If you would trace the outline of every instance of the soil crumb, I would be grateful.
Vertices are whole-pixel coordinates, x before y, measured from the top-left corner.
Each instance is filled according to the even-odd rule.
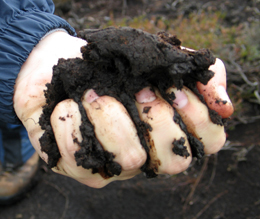
[[[79,142],[75,140],[79,145],[81,149],[75,153],[75,158],[78,165],[88,169],[92,169],[92,173],[99,173],[105,178],[121,174],[121,165],[113,161],[116,156],[107,151],[105,151],[95,135],[93,126],[89,120],[81,103],[81,99],[84,91],[91,88],[99,95],[108,95],[115,98],[125,106],[136,127],[140,141],[147,153],[147,161],[140,169],[146,173],[148,177],[156,176],[155,172],[150,166],[149,146],[148,133],[152,128],[141,120],[135,105],[135,94],[147,86],[158,89],[164,99],[172,105],[173,101],[175,97],[174,93],[167,94],[166,91],[169,87],[174,86],[180,89],[185,85],[195,92],[204,104],[206,104],[202,96],[196,90],[196,81],[205,84],[213,77],[214,73],[208,69],[210,65],[215,64],[215,58],[209,50],[203,49],[196,51],[191,51],[181,48],[181,42],[177,37],[164,32],[160,32],[156,35],[150,34],[141,30],[126,27],[118,28],[112,27],[98,30],[92,29],[80,31],[79,36],[88,42],[85,46],[81,48],[83,59],[78,58],[72,59],[60,59],[57,65],[53,67],[53,77],[51,83],[46,84],[47,88],[45,92],[46,102],[40,120],[41,128],[45,131],[40,140],[42,151],[46,152],[48,156],[48,167],[55,167],[59,159],[60,155],[50,123],[50,117],[55,107],[60,101],[71,98],[78,103],[79,109],[82,116],[82,122],[80,129],[83,140]],[[187,129],[181,118],[175,111],[174,121],[178,123],[182,129],[186,134],[192,150],[192,154],[199,159],[204,156],[203,145],[197,138],[187,131]],[[181,156],[188,157],[188,153],[183,145],[183,139],[173,142],[174,147],[173,152]],[[215,112],[210,111],[210,116],[213,122],[223,126],[222,118]],[[143,113],[147,113],[151,108],[146,108]]]
[[[172,143],[174,147],[173,147],[172,151],[176,154],[182,156],[186,158],[190,156],[190,155],[188,151],[186,146],[184,146],[185,142],[185,140],[182,136],[179,140],[174,139],[173,143]]]

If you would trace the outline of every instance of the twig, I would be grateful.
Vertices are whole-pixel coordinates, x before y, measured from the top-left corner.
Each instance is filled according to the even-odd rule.
[[[238,122],[242,122],[243,124],[247,124],[255,122],[255,121],[260,119],[260,116],[253,116],[249,117],[243,116],[245,117],[240,117],[236,118],[240,121]]]
[[[226,190],[224,191],[221,193],[220,193],[217,195],[212,199],[207,203],[209,204],[207,204],[198,212],[196,216],[191,219],[196,219],[200,217],[210,206],[222,196],[227,193],[229,192]]]
[[[214,157],[214,165],[210,179],[208,185],[205,190],[208,190],[210,186],[211,186],[216,174],[216,170],[218,158],[218,154],[217,153],[213,155]]]
[[[224,150],[236,150],[234,151],[238,150],[238,147],[246,146],[244,145],[246,144],[239,142],[227,140],[225,144],[221,149],[221,151]]]
[[[52,183],[45,180],[44,179],[44,183],[45,183],[49,185],[58,191],[65,199],[65,204],[63,212],[60,218],[61,219],[63,219],[65,216],[67,209],[68,211],[69,204],[69,200],[68,195],[67,195],[56,185]]]
[[[258,84],[258,82],[253,82],[249,81],[247,77],[243,71],[240,65],[235,62],[235,61],[230,59],[231,63],[235,66],[238,72],[243,79],[248,85],[253,86],[257,86]]]
[[[183,211],[184,215],[187,208],[188,203],[190,202],[195,192],[197,187],[203,176],[205,171],[206,171],[209,158],[210,157],[206,157],[204,161],[203,165],[198,177],[195,182],[188,196],[187,197],[183,207]]]

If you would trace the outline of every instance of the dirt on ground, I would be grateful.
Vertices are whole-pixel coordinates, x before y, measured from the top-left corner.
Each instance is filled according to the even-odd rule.
[[[138,218],[143,219],[151,218],[158,219],[260,219],[260,182],[259,177],[260,161],[260,138],[256,131],[260,129],[260,123],[255,123],[248,125],[239,125],[234,132],[229,132],[228,141],[224,149],[217,154],[205,157],[201,164],[194,164],[186,171],[176,176],[159,176],[150,180],[141,174],[127,181],[120,181],[114,182],[101,189],[93,189],[81,184],[74,180],[54,173],[46,168],[46,164],[42,164],[41,168],[42,176],[35,188],[27,194],[25,198],[16,204],[11,206],[0,207],[0,219],[14,219],[18,218],[31,219],[48,219],[52,218],[59,219],[134,219]]]
[[[257,120],[253,123],[236,125],[234,130],[227,130],[227,141],[223,149],[217,154],[204,157],[200,164],[194,161],[188,170],[175,176],[160,176],[148,180],[142,173],[130,180],[114,182],[101,189],[93,189],[81,184],[74,180],[54,173],[47,168],[46,164],[41,163],[41,176],[35,188],[27,193],[25,198],[12,206],[0,206],[0,219],[14,219],[18,218],[31,219],[111,219],[136,218],[145,219],[149,218],[162,219],[260,219],[260,137],[259,132],[260,124]],[[259,1],[227,1],[223,0],[207,1],[203,0],[193,1],[177,0],[173,1],[137,0],[130,1],[110,0],[104,1],[100,0],[92,1],[75,0],[74,2],[68,1],[57,2],[57,14],[69,20],[78,31],[87,25],[92,28],[100,28],[102,24],[111,18],[111,13],[115,18],[130,17],[144,14],[148,16],[154,14],[163,15],[173,18],[181,13],[188,14],[204,7],[219,8],[229,13],[226,25],[238,22],[248,22],[253,19],[258,19],[256,12],[260,10]]]

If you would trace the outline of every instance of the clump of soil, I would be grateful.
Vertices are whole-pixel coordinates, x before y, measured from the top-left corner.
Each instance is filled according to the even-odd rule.
[[[85,30],[80,32],[80,37],[87,40],[88,44],[81,49],[83,56],[83,60],[78,58],[65,60],[61,58],[58,63],[53,69],[53,77],[51,83],[46,84],[47,90],[45,91],[46,101],[40,121],[40,125],[45,132],[40,139],[42,150],[48,154],[48,163],[49,167],[54,167],[61,156],[59,152],[51,126],[50,121],[50,117],[56,105],[61,101],[70,98],[77,102],[82,116],[82,122],[80,129],[83,139],[80,143],[75,137],[74,141],[80,145],[81,149],[75,153],[75,158],[78,165],[88,169],[92,169],[93,173],[99,173],[105,178],[121,174],[121,166],[112,159],[116,156],[105,150],[95,136],[94,129],[88,118],[81,102],[82,96],[85,90],[93,88],[98,95],[108,95],[114,97],[124,105],[135,124],[140,141],[147,153],[147,160],[141,169],[149,177],[156,177],[156,168],[150,164],[149,148],[149,132],[153,131],[150,125],[140,120],[138,112],[135,105],[135,94],[145,87],[149,86],[153,89],[158,89],[164,99],[171,104],[175,97],[174,93],[167,94],[166,90],[173,85],[180,90],[184,85],[188,87],[198,95],[202,102],[206,103],[196,88],[196,81],[206,84],[213,77],[214,73],[208,70],[209,66],[215,63],[215,58],[209,50],[204,49],[197,51],[190,51],[180,48],[181,42],[176,36],[169,35],[167,32],[161,32],[156,35],[151,34],[135,29],[127,27],[117,28],[110,27],[105,29],[97,30]],[[189,133],[179,114],[175,111],[174,121],[179,124],[182,129],[187,135],[192,151],[192,155],[200,159],[204,154],[203,145],[196,136]],[[173,152],[181,156],[187,157],[189,155],[182,139],[177,140],[173,138]],[[215,112],[209,109],[211,119],[215,124],[223,125],[222,118]],[[143,109],[148,112],[150,109]]]

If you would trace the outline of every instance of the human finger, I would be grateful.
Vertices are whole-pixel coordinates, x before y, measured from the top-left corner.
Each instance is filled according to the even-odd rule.
[[[206,154],[211,154],[215,153],[220,150],[220,148],[225,144],[226,137],[223,126],[215,124],[210,120],[208,109],[205,104],[202,103],[199,99],[192,91],[185,87],[181,91],[176,88],[172,87],[167,90],[168,93],[174,93],[176,97],[173,104],[174,107],[180,115],[184,123],[186,124],[188,132],[192,134],[204,144],[204,150]]]
[[[174,116],[174,112],[172,107],[161,97],[158,91],[153,92],[148,86],[136,94],[136,104],[141,120],[148,124],[151,128],[148,132],[149,138],[147,142],[150,149],[149,153],[151,161],[150,162],[150,168],[154,169],[156,173],[161,174],[176,174],[181,172],[188,168],[191,161],[191,152],[187,138],[184,132],[180,128],[178,124],[173,121]],[[182,148],[182,156],[173,152],[175,144],[179,144]]]
[[[99,97],[92,89],[85,93],[82,103],[86,111],[88,117],[94,128],[95,133],[98,140],[101,144],[105,150],[111,153],[115,156],[113,161],[114,161],[120,164],[122,168],[122,173],[115,180],[122,179],[130,178],[132,177],[140,172],[140,168],[145,162],[147,157],[145,151],[140,142],[135,126],[130,117],[127,111],[122,104],[112,97],[108,96],[103,96]]]
[[[93,174],[91,169],[86,169],[82,167],[77,165],[75,158],[75,154],[80,148],[79,144],[82,140],[82,137],[79,126],[81,125],[81,115],[79,111],[77,103],[70,99],[61,102],[56,106],[51,116],[51,122],[56,141],[58,146],[61,157],[58,162],[56,167],[51,169],[55,172],[73,178],[78,181],[91,187],[100,188],[108,184],[113,179],[104,179],[101,175],[97,173]]]

